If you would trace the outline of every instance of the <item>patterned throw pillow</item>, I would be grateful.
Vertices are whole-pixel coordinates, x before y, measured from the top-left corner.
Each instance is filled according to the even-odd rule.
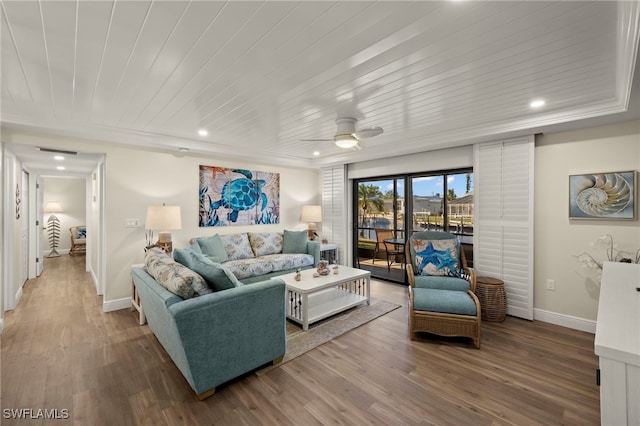
[[[146,252],[145,258],[145,270],[164,287],[169,291],[184,299],[188,299],[200,295],[211,293],[212,291],[201,276],[177,262],[176,262],[160,248],[155,247]]]
[[[250,245],[247,233],[237,233],[239,234],[221,235],[220,237],[223,241],[225,250],[229,261],[233,260],[246,259],[255,257]]]
[[[278,232],[266,233],[258,233],[250,232],[248,235],[251,246],[256,257],[281,253],[283,246],[283,234]]]
[[[83,228],[78,228],[77,237],[79,239],[85,239],[86,237],[86,228],[82,227]]]
[[[458,245],[457,240],[453,239],[437,240],[413,239],[412,243],[415,254],[415,267],[418,275],[459,276],[459,261],[457,251]]]

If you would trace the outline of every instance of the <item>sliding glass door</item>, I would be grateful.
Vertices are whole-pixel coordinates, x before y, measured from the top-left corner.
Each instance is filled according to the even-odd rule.
[[[405,177],[391,177],[390,178],[372,179],[356,181],[354,191],[357,195],[355,234],[354,239],[356,243],[354,264],[359,267],[370,270],[374,276],[400,282],[405,282],[403,257],[400,253],[402,249],[402,240],[406,232]]]
[[[354,234],[354,265],[372,271],[372,276],[402,283],[406,283],[404,268],[404,243],[406,236],[414,232],[425,230],[445,231],[457,235],[463,246],[469,265],[472,266],[473,222],[473,169],[457,170],[363,179],[354,181],[354,194],[357,194],[357,203],[354,207]]]

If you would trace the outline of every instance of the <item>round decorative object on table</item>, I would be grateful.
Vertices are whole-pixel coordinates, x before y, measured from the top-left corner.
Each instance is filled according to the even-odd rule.
[[[507,308],[506,295],[503,281],[499,279],[491,277],[477,277],[476,282],[476,294],[479,300],[481,307],[481,312],[482,320],[497,322],[505,321]]]

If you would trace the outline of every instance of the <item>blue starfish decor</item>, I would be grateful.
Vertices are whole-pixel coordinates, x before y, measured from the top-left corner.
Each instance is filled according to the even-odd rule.
[[[436,270],[442,275],[449,275],[458,276],[458,259],[449,249],[441,250],[436,249],[431,241],[429,241],[424,249],[416,252],[416,258],[418,270],[418,274],[423,274],[423,270],[430,264],[433,264]]]

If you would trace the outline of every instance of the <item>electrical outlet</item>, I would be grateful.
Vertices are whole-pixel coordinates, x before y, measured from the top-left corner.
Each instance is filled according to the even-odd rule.
[[[556,289],[555,280],[551,279],[547,279],[546,286],[547,290],[551,291],[555,291]]]

